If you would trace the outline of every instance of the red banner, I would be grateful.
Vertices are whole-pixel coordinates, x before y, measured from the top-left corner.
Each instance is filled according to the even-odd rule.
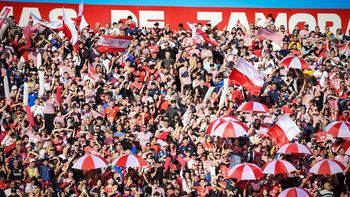
[[[130,14],[140,27],[153,27],[154,22],[158,22],[161,28],[170,23],[172,30],[177,28],[178,23],[183,23],[188,30],[186,22],[193,22],[205,24],[209,22],[214,26],[218,26],[221,29],[225,27],[229,30],[238,23],[248,27],[250,22],[256,22],[261,25],[264,24],[268,14],[272,13],[276,20],[275,25],[284,25],[288,31],[297,25],[302,29],[304,22],[308,23],[311,30],[319,26],[322,32],[326,26],[330,27],[331,32],[335,32],[337,28],[341,28],[346,33],[350,28],[349,19],[350,13],[348,9],[277,9],[273,8],[269,9],[263,8],[222,8],[190,7],[154,6],[133,6],[103,5],[91,5],[85,4],[84,15],[86,21],[93,27],[98,21],[103,27],[106,22],[114,23],[121,19],[125,20]],[[43,19],[52,21],[62,18],[62,6],[66,9],[66,13],[68,17],[76,18],[78,14],[78,4],[38,3],[22,3],[8,2],[3,4],[2,13],[6,6],[13,7],[13,14],[21,27],[27,25],[31,12],[37,16],[39,16]]]

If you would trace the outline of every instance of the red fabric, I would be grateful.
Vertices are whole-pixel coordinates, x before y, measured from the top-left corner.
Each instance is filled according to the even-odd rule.
[[[34,117],[30,109],[29,105],[26,105],[25,107],[27,118],[28,116],[28,120],[31,126],[35,126],[34,119]]]
[[[275,125],[271,127],[267,133],[268,135],[272,137],[273,141],[275,142],[278,147],[280,147],[284,145],[285,144],[289,143],[289,141],[284,132],[276,123]]]
[[[186,164],[186,162],[180,154],[177,158],[177,161],[183,166],[187,165]]]
[[[62,94],[61,96],[62,92],[62,86],[58,86],[56,90],[56,99],[57,103],[61,104],[62,102]]]
[[[13,143],[5,148],[4,151],[5,154],[7,154],[11,152],[16,146],[16,142]]]
[[[165,170],[167,171],[170,166],[171,160],[171,158],[169,157],[167,157],[164,165]]]
[[[256,96],[258,96],[260,93],[261,87],[258,86],[251,82],[249,78],[238,70],[239,69],[233,68],[230,74],[229,79],[233,81],[241,86],[242,86],[251,93]]]
[[[209,43],[215,46],[219,46],[219,45],[216,41],[212,39],[202,30],[197,28],[197,33],[199,33],[207,43]]]

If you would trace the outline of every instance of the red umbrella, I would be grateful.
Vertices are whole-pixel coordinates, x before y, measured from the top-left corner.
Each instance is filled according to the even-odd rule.
[[[219,124],[229,121],[237,121],[237,119],[230,115],[225,115],[221,117],[214,120],[208,125],[207,130],[206,130],[209,135],[214,131]]]
[[[319,175],[330,175],[339,173],[343,173],[346,167],[340,162],[336,160],[330,159],[324,159],[314,164],[309,171],[310,172]]]
[[[293,188],[289,188],[282,191],[278,196],[279,197],[312,197],[312,196],[309,192],[302,188],[292,187]]]
[[[132,167],[130,168],[144,167],[148,166],[147,162],[144,159],[137,155],[131,154],[124,154],[119,157],[113,162],[113,166],[121,167],[125,167],[127,168]]]
[[[242,163],[244,164],[239,164],[231,168],[228,172],[228,176],[235,178],[239,180],[256,180],[264,176],[262,171],[257,165],[250,163]]]
[[[345,154],[350,155],[350,140],[346,140],[348,141],[344,142],[342,146],[345,152]]]
[[[277,152],[277,153],[282,154],[311,154],[310,150],[304,145],[297,143],[290,143],[283,145]]]
[[[238,108],[237,111],[240,112],[246,112],[263,113],[269,113],[269,109],[263,104],[258,102],[246,102],[242,103]]]
[[[284,174],[289,173],[297,170],[296,169],[290,162],[284,160],[278,159],[271,161],[265,164],[262,168],[263,173],[266,174]]]
[[[81,157],[76,161],[72,167],[72,168],[77,169],[86,170],[102,168],[107,167],[107,161],[103,158],[102,157],[97,155],[88,154]]]
[[[310,69],[310,67],[308,63],[303,59],[298,57],[299,56],[289,56],[285,58],[280,62],[280,65],[290,68],[299,69]]]
[[[230,121],[219,124],[210,134],[212,136],[217,136],[225,138],[237,138],[241,136],[247,135],[248,127],[242,123],[234,121]]]
[[[335,137],[344,138],[350,138],[350,124],[349,122],[339,121],[334,121],[327,125],[325,129],[326,133],[331,135]]]

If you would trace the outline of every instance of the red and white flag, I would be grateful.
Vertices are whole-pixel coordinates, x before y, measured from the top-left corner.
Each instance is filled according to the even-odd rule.
[[[63,16],[63,28],[62,30],[66,37],[68,37],[73,46],[77,43],[78,39],[78,33],[75,25],[72,19],[66,16],[64,8],[62,8]]]
[[[194,39],[198,39],[203,40],[208,43],[215,46],[219,46],[219,45],[216,41],[215,39],[209,37],[206,32],[200,29],[199,29],[193,24],[187,22],[187,25],[191,28],[192,32],[192,36]]]
[[[120,36],[106,35],[102,35],[98,41],[98,51],[102,53],[118,52],[122,52],[126,50],[129,46],[129,45],[133,38],[132,36]]]
[[[77,19],[75,20],[77,28],[78,27],[79,27],[79,31],[81,31],[89,25],[86,21],[83,15],[84,7],[84,5],[83,0],[81,0],[81,1],[79,5],[79,11]]]
[[[4,12],[2,13],[0,21],[0,30],[2,26],[2,25],[4,22],[4,18],[7,17],[11,10],[9,7],[6,7]]]
[[[254,95],[259,95],[261,89],[262,89],[264,82],[263,77],[252,65],[247,62],[242,58],[240,58],[237,63],[236,65],[232,70],[230,74],[229,79],[242,86]]]
[[[272,137],[272,138],[276,144],[276,145],[280,147],[288,143],[296,136],[301,132],[297,125],[295,123],[288,115],[284,114],[269,130],[267,133],[268,135]]]
[[[63,22],[62,20],[52,21],[50,22],[43,20],[36,16],[32,13],[31,12],[31,17],[33,20],[33,25],[38,24],[40,24],[42,26],[47,27],[51,29],[56,31],[62,29]]]
[[[88,77],[92,79],[93,80],[98,80],[99,78],[99,76],[93,66],[89,63],[88,64]]]
[[[344,56],[349,57],[350,55],[350,41],[347,41],[347,42],[340,46],[339,49],[339,54],[342,55],[346,55]]]
[[[277,44],[281,44],[282,41],[284,37],[284,34],[282,32],[274,31],[269,30],[265,28],[259,27],[257,33],[258,36],[261,36],[267,39],[271,40]]]

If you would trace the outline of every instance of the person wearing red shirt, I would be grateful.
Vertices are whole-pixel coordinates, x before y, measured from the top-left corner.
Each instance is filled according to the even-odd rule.
[[[286,105],[282,106],[281,110],[283,114],[285,114],[289,115],[294,113],[295,111],[294,107],[293,107],[291,102],[289,100]]]
[[[114,100],[110,100],[112,101],[109,101],[108,106],[105,110],[104,109],[103,116],[108,119],[115,119],[117,115],[118,112],[120,111],[118,107],[115,106]]]

